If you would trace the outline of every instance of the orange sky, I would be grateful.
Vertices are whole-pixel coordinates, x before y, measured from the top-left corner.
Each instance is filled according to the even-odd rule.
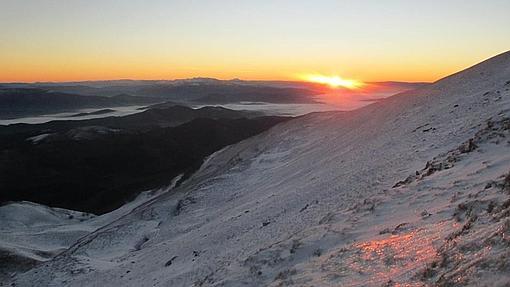
[[[308,73],[334,75],[365,81],[433,81],[509,49],[510,41],[507,29],[510,25],[510,1],[487,1],[406,1],[402,0],[384,1],[231,1],[227,0],[179,1],[127,1],[3,0],[0,9],[0,24],[3,30],[0,34],[0,82],[67,81],[129,78],[134,79],[167,79],[197,77],[213,77],[223,79],[297,80],[299,74]]]

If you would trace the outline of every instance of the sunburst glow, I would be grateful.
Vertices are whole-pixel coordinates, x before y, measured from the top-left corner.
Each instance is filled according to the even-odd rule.
[[[334,88],[342,87],[350,89],[355,89],[360,87],[364,84],[360,81],[349,79],[344,79],[339,76],[334,75],[332,76],[327,76],[319,74],[309,74],[302,76],[303,81],[304,80],[310,82],[324,84]]]

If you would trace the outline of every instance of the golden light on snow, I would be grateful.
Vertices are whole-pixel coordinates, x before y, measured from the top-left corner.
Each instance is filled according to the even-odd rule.
[[[339,76],[335,75],[329,76],[318,74],[307,74],[300,77],[305,81],[327,85],[333,88],[344,87],[342,88],[355,89],[360,87],[364,84],[360,81],[351,79],[345,79]]]
[[[461,228],[461,224],[455,221],[443,221],[432,223],[416,228],[411,224],[404,224],[400,229],[395,221],[389,226],[397,226],[394,230],[368,238],[332,251],[326,256],[318,261],[320,272],[343,279],[341,286],[382,286],[392,280],[392,286],[413,287],[423,286],[423,282],[417,278],[409,278],[408,275],[425,269],[428,265],[441,259],[442,253],[438,248],[442,245],[444,238],[454,230]]]

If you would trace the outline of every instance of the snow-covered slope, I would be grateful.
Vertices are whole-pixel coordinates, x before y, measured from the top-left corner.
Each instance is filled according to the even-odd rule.
[[[20,273],[10,278],[19,286],[177,286],[373,286],[407,284],[413,286],[445,284],[482,285],[490,277],[490,285],[509,284],[509,183],[504,177],[510,170],[509,126],[505,118],[510,117],[510,51],[462,72],[446,78],[426,88],[397,95],[353,112],[311,114],[277,126],[262,134],[227,148],[213,155],[194,176],[178,188],[141,205],[128,214],[82,238],[70,248],[52,260],[25,273]]]
[[[126,214],[138,205],[172,189],[180,176],[173,180],[171,185],[167,188],[143,192],[134,200],[109,213],[98,216],[88,213],[58,208],[53,208],[30,202],[13,202],[0,206],[0,258],[3,264],[0,268],[0,281],[4,280],[15,271],[21,272],[31,268],[42,262],[49,260],[67,249],[80,238],[117,219]]]

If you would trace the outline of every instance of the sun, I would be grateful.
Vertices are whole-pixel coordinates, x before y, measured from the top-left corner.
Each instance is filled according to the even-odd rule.
[[[355,89],[360,87],[364,84],[360,81],[349,79],[343,79],[342,77],[334,75],[331,76],[327,76],[319,74],[307,74],[300,77],[306,81],[316,83],[325,84],[333,88],[344,87],[342,88]]]

